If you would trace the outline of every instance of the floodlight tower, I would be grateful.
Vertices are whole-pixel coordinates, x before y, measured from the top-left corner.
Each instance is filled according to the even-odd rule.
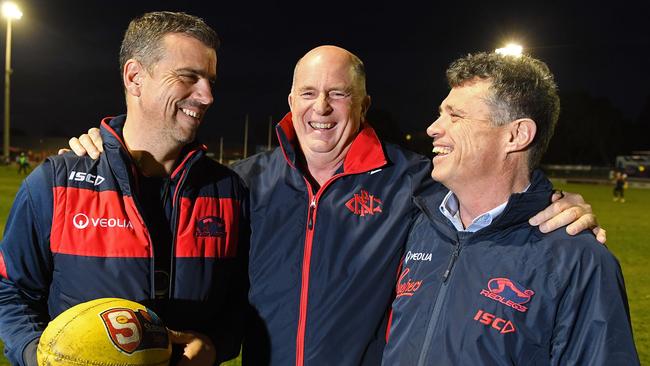
[[[9,162],[10,134],[10,86],[11,64],[11,42],[12,38],[11,33],[11,28],[12,20],[19,20],[23,14],[16,4],[12,2],[7,1],[2,3],[2,14],[7,20],[5,60],[5,84],[4,107],[4,133],[3,156]]]

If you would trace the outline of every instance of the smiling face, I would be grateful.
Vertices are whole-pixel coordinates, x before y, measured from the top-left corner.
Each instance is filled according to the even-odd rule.
[[[147,69],[142,70],[140,95],[137,104],[141,115],[152,131],[160,131],[161,138],[176,144],[186,144],[194,140],[198,128],[207,110],[213,102],[211,84],[216,77],[216,54],[215,50],[205,45],[200,41],[192,37],[178,33],[171,33],[164,36],[162,40],[164,50],[161,58],[153,65]]]
[[[359,129],[370,101],[362,81],[355,71],[353,57],[350,53],[337,47],[325,46],[311,51],[300,60],[295,70],[292,90],[288,98],[293,120],[293,124],[302,150],[307,160],[316,157],[334,160],[345,155]]]
[[[440,116],[427,129],[428,135],[433,138],[434,153],[432,177],[454,192],[461,187],[490,180],[496,174],[500,174],[500,167],[507,153],[503,147],[508,140],[507,131],[504,127],[493,126],[490,120],[490,110],[486,100],[489,95],[490,82],[482,80],[472,80],[452,89],[447,97],[440,106]]]

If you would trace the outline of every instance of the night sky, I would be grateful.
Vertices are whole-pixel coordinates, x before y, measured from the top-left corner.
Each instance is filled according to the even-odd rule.
[[[568,4],[552,1],[506,3],[497,1],[453,1],[446,4],[422,4],[406,1],[375,2],[327,1],[294,3],[275,1],[256,2],[246,1],[84,1],[35,0],[18,2],[25,16],[13,25],[12,127],[32,135],[75,135],[98,123],[102,117],[125,112],[117,57],[121,39],[130,19],[147,11],[160,10],[184,11],[204,18],[220,35],[222,46],[218,53],[218,78],[214,92],[215,102],[204,121],[200,134],[205,141],[223,135],[227,141],[242,140],[244,114],[250,113],[253,143],[264,143],[269,115],[278,120],[288,110],[287,99],[294,63],[308,50],[320,44],[335,44],[351,50],[365,62],[373,112],[392,118],[402,132],[423,131],[436,115],[437,107],[447,92],[443,71],[451,61],[470,52],[490,51],[510,40],[520,41],[530,54],[545,61],[554,72],[562,91],[584,91],[596,97],[607,97],[629,120],[635,120],[650,95],[650,58],[649,5],[638,2],[614,1],[605,6],[592,2],[572,2]],[[3,24],[0,43],[4,50],[5,28]]]

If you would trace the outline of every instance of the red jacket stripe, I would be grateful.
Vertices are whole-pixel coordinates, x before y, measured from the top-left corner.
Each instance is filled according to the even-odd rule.
[[[3,278],[8,279],[8,276],[4,259],[2,252],[0,252],[0,276],[5,277]]]
[[[51,232],[50,245],[53,253],[98,257],[134,257],[145,258],[151,255],[148,232],[142,220],[135,207],[132,197],[122,196],[116,191],[104,191],[98,192],[90,190],[68,187],[53,187],[54,201],[54,211]]]

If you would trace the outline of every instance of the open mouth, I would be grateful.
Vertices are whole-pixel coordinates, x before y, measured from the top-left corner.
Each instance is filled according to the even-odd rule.
[[[444,146],[434,146],[432,151],[435,155],[436,156],[444,156],[452,152],[454,150],[450,147]]]
[[[316,122],[312,121],[307,123],[314,129],[319,130],[328,130],[334,128],[336,125],[336,123],[329,122],[331,123],[323,122]]]
[[[186,115],[194,118],[199,119],[201,115],[200,112],[193,111],[189,109],[184,108],[180,108],[181,111]]]

